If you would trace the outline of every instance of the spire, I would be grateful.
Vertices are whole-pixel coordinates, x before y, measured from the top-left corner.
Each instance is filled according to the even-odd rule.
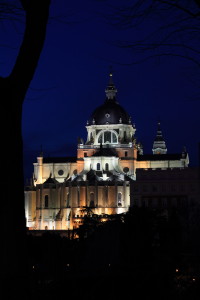
[[[182,158],[186,158],[187,154],[187,151],[185,146],[184,145],[182,152]]]
[[[161,130],[160,121],[158,121],[157,126],[157,134],[155,140],[156,141],[163,141],[162,131]]]
[[[157,128],[157,132],[153,145],[153,150],[152,148],[153,154],[166,154],[167,152],[167,150],[165,142],[163,138],[161,129],[160,124],[160,120],[157,125],[158,126]]]
[[[107,100],[114,99],[114,101],[116,96],[117,90],[113,82],[113,75],[112,68],[110,68],[109,77],[109,82],[107,87],[105,91],[106,92],[106,96]]]

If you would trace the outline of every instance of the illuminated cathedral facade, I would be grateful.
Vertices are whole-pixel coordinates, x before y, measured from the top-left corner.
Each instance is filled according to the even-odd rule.
[[[31,230],[70,230],[78,227],[83,221],[85,214],[91,214],[96,215],[104,222],[109,215],[126,213],[131,205],[132,187],[136,179],[136,169],[155,169],[164,170],[168,168],[188,168],[189,160],[186,150],[179,154],[167,154],[167,149],[159,123],[155,140],[153,141],[152,154],[144,155],[142,145],[136,141],[135,136],[136,129],[130,116],[118,102],[116,96],[117,90],[113,82],[112,72],[110,73],[108,86],[105,91],[106,95],[106,99],[102,105],[96,108],[87,122],[86,128],[87,132],[87,139],[85,143],[81,138],[78,142],[77,153],[77,157],[43,157],[42,152],[34,164],[33,183],[25,187],[25,205],[26,221],[27,227]]]

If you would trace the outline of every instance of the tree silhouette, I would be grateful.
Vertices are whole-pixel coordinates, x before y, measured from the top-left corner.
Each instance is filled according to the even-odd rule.
[[[8,77],[0,77],[1,113],[1,178],[0,182],[1,188],[1,215],[3,220],[1,228],[1,243],[3,252],[1,268],[1,274],[3,278],[10,277],[25,271],[25,237],[26,227],[25,223],[24,200],[23,158],[23,148],[21,124],[23,104],[27,90],[35,72],[44,43],[49,10],[50,0],[22,0],[18,1],[25,13],[26,19],[24,35],[15,63],[11,72]],[[3,9],[7,7],[5,1]]]
[[[81,212],[85,215],[90,216],[94,214],[93,209],[92,211],[91,207],[87,206],[83,206],[80,210],[80,212]]]
[[[200,0],[194,0],[189,1],[185,0],[179,0],[175,1],[167,0],[149,0],[145,1],[135,0],[127,2],[122,1],[118,7],[115,6],[114,12],[111,19],[115,26],[126,29],[140,29],[140,38],[137,39],[138,34],[133,33],[129,40],[120,41],[116,44],[122,48],[126,48],[133,51],[134,57],[132,64],[142,62],[151,58],[166,56],[172,56],[186,59],[191,62],[199,68],[200,64],[200,52],[198,44],[200,29]]]

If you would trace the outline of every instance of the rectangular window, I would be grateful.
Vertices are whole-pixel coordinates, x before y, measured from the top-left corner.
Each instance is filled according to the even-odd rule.
[[[145,185],[144,184],[142,188],[143,192],[147,192],[147,186]]]
[[[45,200],[44,198],[45,202],[44,204],[45,208],[48,208],[49,203],[47,202],[49,202],[48,195],[45,195]]]
[[[152,192],[156,192],[157,191],[157,187],[158,186],[154,185],[152,187]]]

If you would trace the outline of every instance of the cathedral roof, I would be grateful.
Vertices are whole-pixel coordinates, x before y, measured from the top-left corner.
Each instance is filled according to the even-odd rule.
[[[109,83],[105,91],[106,93],[106,98],[105,103],[95,109],[90,117],[90,118],[87,124],[89,125],[93,125],[116,124],[122,123],[123,124],[129,124],[131,123],[131,119],[129,115],[122,106],[118,103],[116,99],[116,95],[117,91],[114,84],[112,80],[112,73],[110,73],[110,78]]]
[[[43,183],[44,187],[47,186],[49,186],[49,183],[51,185],[55,185],[59,183],[55,178],[52,178],[51,176]]]
[[[84,181],[83,176],[79,174],[80,175],[75,176],[72,180],[71,178],[71,181]]]
[[[108,179],[108,181],[124,181],[124,178],[121,177],[120,174],[112,174]]]
[[[148,154],[138,155],[137,158],[138,161],[159,161],[163,160],[161,161],[170,160],[179,160],[184,157],[182,157],[182,153],[177,153],[173,154],[161,154],[163,155],[157,154]]]
[[[77,158],[78,157],[44,157],[43,159],[43,163],[65,163],[72,162],[76,162]]]
[[[92,155],[93,157],[108,156],[106,157],[112,156],[116,156],[116,157],[118,156],[116,150],[113,148],[108,147],[104,148],[105,147],[100,146],[99,150]]]
[[[102,179],[97,175],[95,170],[91,169],[87,174],[87,180],[90,182],[98,181],[102,181]]]

